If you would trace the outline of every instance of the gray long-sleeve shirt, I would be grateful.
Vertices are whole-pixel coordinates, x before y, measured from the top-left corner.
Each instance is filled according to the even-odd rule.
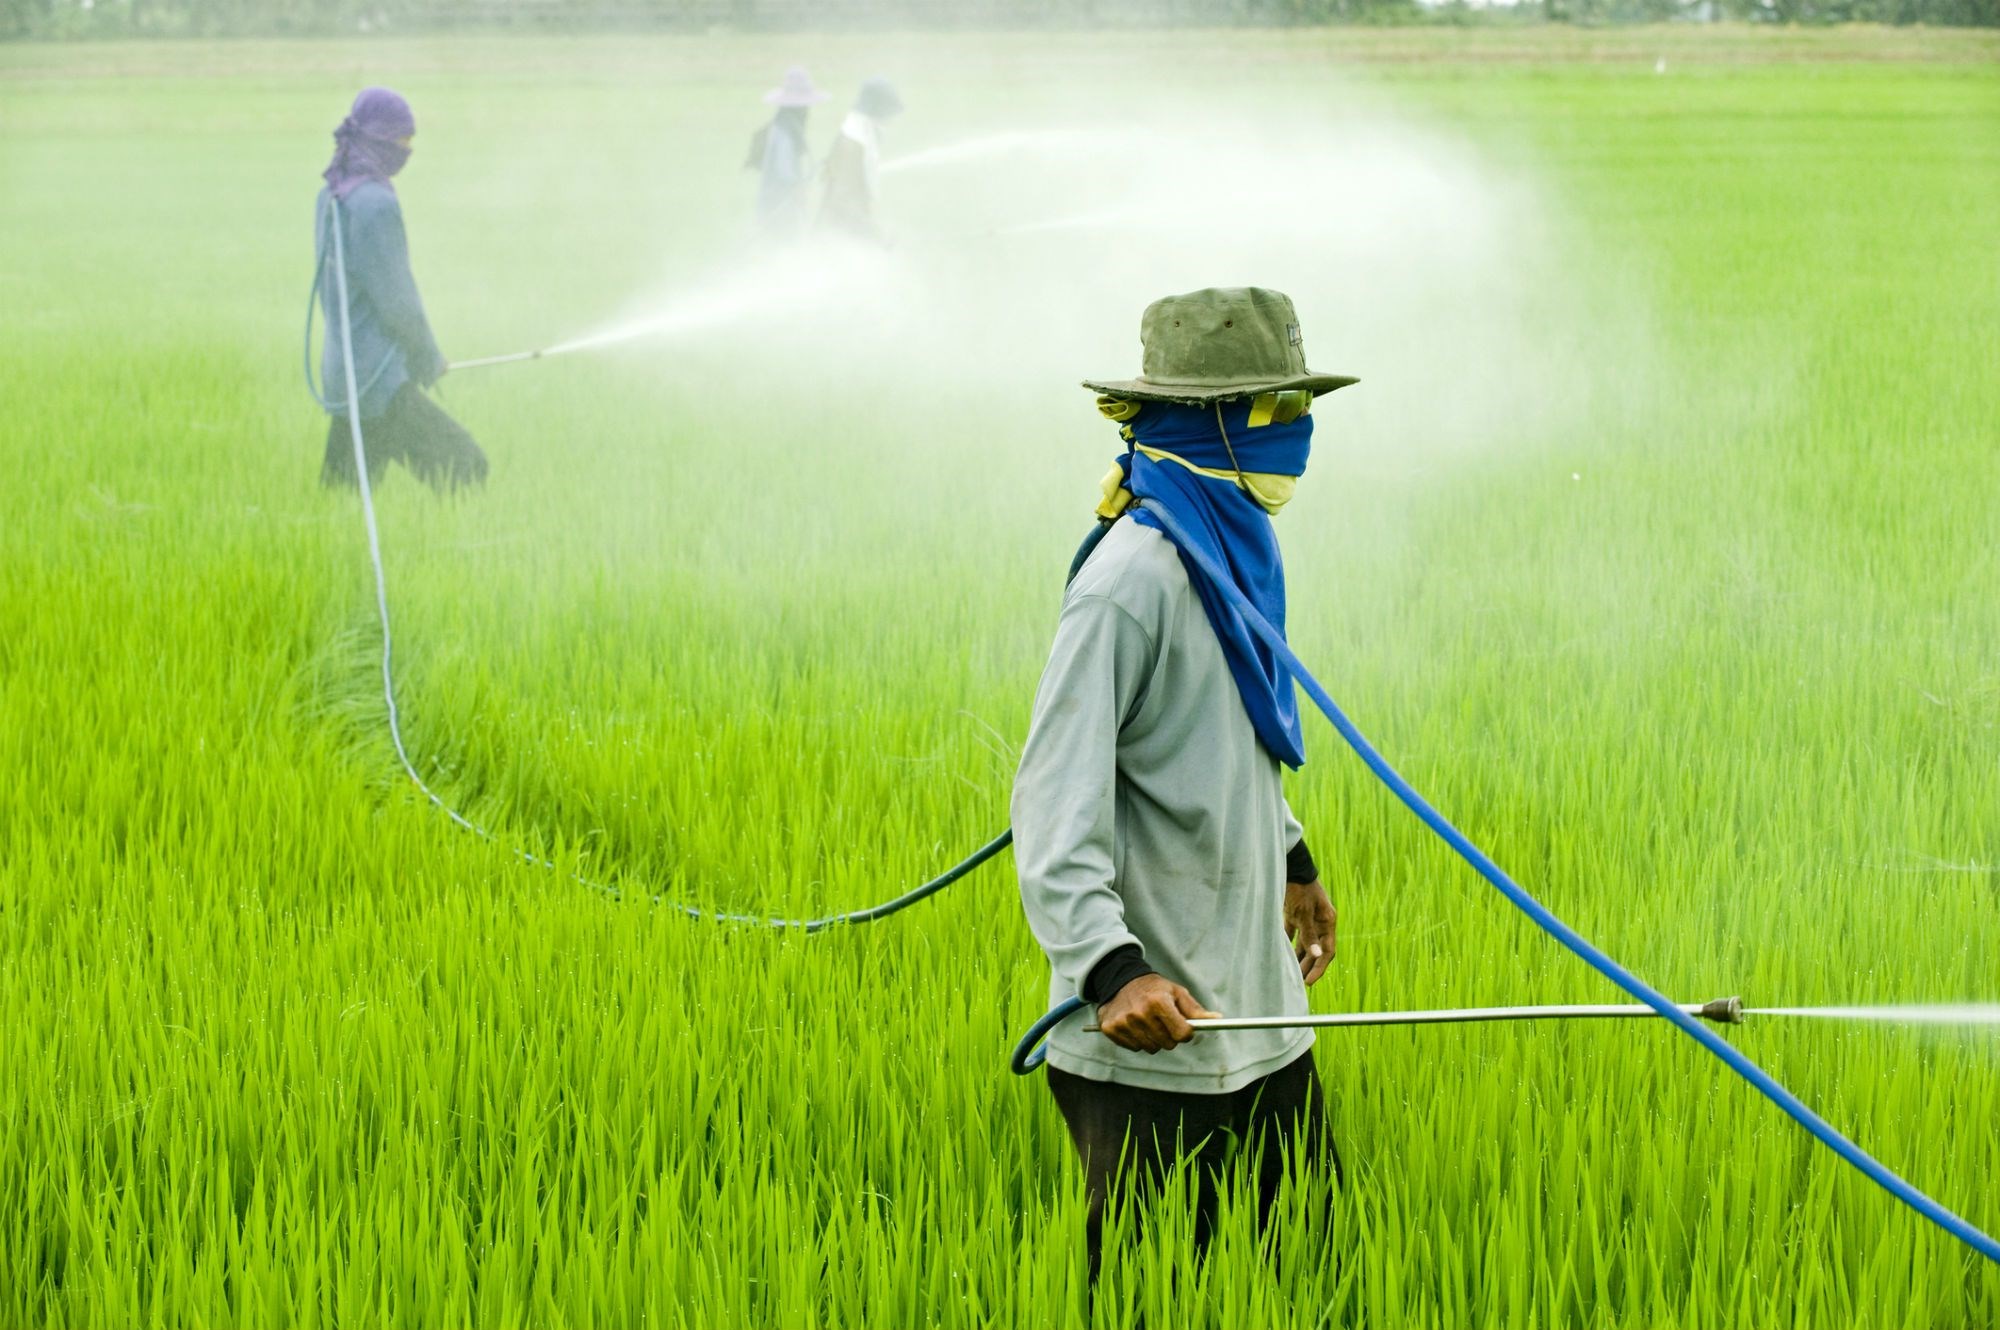
[[[392,188],[371,180],[356,186],[340,204],[357,387],[363,420],[381,415],[402,385],[411,380],[426,388],[444,372],[445,362],[432,334],[410,268],[407,240],[398,201]],[[328,191],[322,188],[317,205],[316,242],[325,262],[321,291],[326,322],[322,356],[322,382],[337,414],[345,414],[347,390],[339,308],[340,288],[334,268],[335,250],[326,228],[333,211],[328,206]]]
[[[1285,857],[1301,832],[1283,797],[1278,763],[1258,741],[1212,628],[1175,549],[1161,533],[1127,518],[1109,532],[1068,589],[1011,799],[1017,869],[1029,923],[1052,964],[1051,1002],[1077,994],[1095,963],[1120,945],[1137,942],[1149,964],[1215,1012],[1245,1015],[1304,1014],[1305,987],[1283,929]],[[1083,1028],[1083,1012],[1056,1029],[1048,1043],[1049,1064],[1083,1077],[1177,1092],[1227,1093],[1284,1066],[1313,1043],[1308,1030],[1209,1032],[1171,1052],[1132,1053]]]

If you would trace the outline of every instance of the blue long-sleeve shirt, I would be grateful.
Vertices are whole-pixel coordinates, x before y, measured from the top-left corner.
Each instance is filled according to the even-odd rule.
[[[370,180],[358,186],[337,206],[342,225],[357,388],[363,420],[380,415],[406,381],[427,387],[443,374],[446,364],[431,331],[410,269],[407,240],[398,200],[392,188]],[[315,237],[324,261],[321,290],[326,322],[322,356],[322,381],[336,414],[345,414],[347,395],[340,322],[340,288],[335,268],[335,250],[326,228],[333,213],[326,188],[321,190],[317,204]]]

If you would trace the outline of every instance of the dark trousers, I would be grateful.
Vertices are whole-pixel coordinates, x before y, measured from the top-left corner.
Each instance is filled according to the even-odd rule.
[[[362,421],[363,442],[371,485],[378,481],[389,462],[398,461],[438,491],[484,483],[488,470],[487,458],[469,432],[427,397],[414,383],[405,383],[380,416]],[[348,417],[336,415],[330,421],[321,480],[327,486],[355,486],[357,482],[351,433]]]
[[[1297,1060],[1233,1093],[1214,1095],[1160,1091],[1091,1080],[1047,1067],[1049,1085],[1081,1158],[1086,1178],[1088,1206],[1086,1234],[1090,1276],[1094,1283],[1101,1267],[1104,1211],[1121,1186],[1140,1196],[1181,1160],[1193,1160],[1198,1188],[1194,1238],[1198,1258],[1212,1236],[1221,1174],[1232,1155],[1247,1148],[1258,1190],[1260,1230],[1267,1221],[1289,1158],[1313,1161],[1334,1184],[1340,1181],[1340,1162],[1326,1118],[1323,1093],[1310,1049]]]

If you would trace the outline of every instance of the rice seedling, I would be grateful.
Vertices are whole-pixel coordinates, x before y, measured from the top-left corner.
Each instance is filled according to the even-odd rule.
[[[745,213],[734,94],[788,58],[775,41],[722,38],[0,49],[1,282],[0,761],[10,773],[0,890],[0,1323],[915,1325],[1161,1324],[1985,1327],[2000,1321],[2000,1273],[1892,1203],[1658,1022],[1326,1031],[1318,1042],[1347,1183],[1281,1199],[1285,1258],[1268,1260],[1237,1202],[1205,1267],[1183,1263],[1187,1206],[1169,1196],[1085,1298],[1078,1170],[1043,1086],[1005,1074],[1006,1053],[1047,995],[1005,860],[887,925],[810,937],[694,924],[645,896],[749,913],[823,914],[892,896],[996,833],[1067,561],[1114,443],[1073,381],[1121,366],[1146,289],[1113,264],[1004,356],[877,329],[897,268],[849,305],[850,335],[766,325],[445,379],[444,393],[495,458],[487,491],[442,501],[393,472],[378,494],[410,734],[424,775],[505,844],[458,833],[399,781],[382,723],[372,591],[354,498],[313,487],[322,422],[296,381],[312,193],[330,116],[363,80],[395,80],[421,109],[422,147],[403,187],[425,299],[454,354],[501,352],[579,332],[732,245]],[[1389,245],[1424,319],[1337,299],[1368,257],[1329,253],[1324,272],[1216,274],[1323,290],[1305,312],[1316,359],[1364,380],[1325,408],[1309,478],[1283,520],[1297,649],[1412,779],[1554,909],[1654,983],[1688,1001],[1740,992],[1755,1006],[1993,1000],[2000,965],[1994,424],[2000,417],[2000,84],[1988,39],[1898,36],[1899,63],[1864,61],[1866,34],[1655,35],[1672,59],[1590,59],[1572,34],[1510,35],[1346,35],[1148,36],[1108,63],[1026,40],[905,42],[916,147],[988,133],[1019,98],[1144,97],[1148,60],[1199,72],[1204,99],[1378,117],[1447,184],[1464,178],[1531,280],[1455,302],[1426,266],[1506,261],[1439,231]],[[1616,1000],[1430,840],[1318,726],[1292,795],[1346,925],[1319,1010]],[[1892,1167],[1989,1232],[2000,1227],[2000,1052],[1987,1032],[1767,1019],[1729,1036]],[[929,203],[906,175],[910,262],[961,222],[935,303],[977,305],[1080,240],[985,236],[1005,203],[956,181]],[[827,73],[872,71],[880,51],[855,36],[827,41]],[[519,861],[515,844],[625,891],[617,901]]]

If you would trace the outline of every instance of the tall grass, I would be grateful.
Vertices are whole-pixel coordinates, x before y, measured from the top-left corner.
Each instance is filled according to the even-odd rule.
[[[1003,1071],[1012,1035],[1040,1010],[1046,976],[1002,865],[887,925],[811,938],[716,928],[590,892],[450,828],[396,779],[375,690],[372,597],[353,499],[314,489],[320,429],[294,371],[311,179],[330,114],[362,79],[393,72],[430,116],[405,188],[421,275],[447,345],[467,353],[530,345],[608,308],[661,245],[720,246],[741,208],[632,163],[733,156],[736,110],[716,100],[786,52],[630,42],[589,78],[595,46],[177,47],[134,78],[9,59],[0,137],[0,401],[0,763],[10,772],[0,888],[0,1324],[1083,1325],[1080,1180],[1046,1091]],[[1995,422],[2000,419],[1999,84],[1989,66],[1709,65],[1382,66],[1363,90],[1330,85],[1310,42],[1273,64],[1244,35],[1214,55],[1216,87],[1254,67],[1268,96],[1379,98],[1463,134],[1502,169],[1535,174],[1580,237],[1574,281],[1634,306],[1644,337],[1606,336],[1563,429],[1447,463],[1343,452],[1341,399],[1328,401],[1312,474],[1283,519],[1299,650],[1413,780],[1554,908],[1658,985],[1691,1000],[1991,1000],[1999,967]],[[426,774],[509,839],[626,886],[735,910],[819,913],[873,902],[944,866],[997,829],[1065,564],[1108,444],[1071,374],[1032,397],[990,393],[980,370],[906,383],[745,356],[741,343],[526,366],[445,387],[495,457],[487,493],[440,501],[396,474],[380,490],[410,732]],[[1114,1260],[1096,1307],[1162,1324],[1988,1327],[2000,1319],[2000,1276],[1858,1179],[1670,1030],[1619,1026],[1344,1031],[1319,1043],[1348,1185],[1303,1182],[1280,1201],[1275,1261],[1233,1203],[1208,1266],[1188,1267],[1178,1202]],[[1504,907],[1318,732],[1294,794],[1346,925],[1322,1008],[1603,999],[1605,988]],[[1989,1036],[1769,1020],[1730,1036],[1890,1164],[1989,1231],[2000,1226],[2000,1054]],[[1034,80],[934,43],[915,96],[963,117]]]

